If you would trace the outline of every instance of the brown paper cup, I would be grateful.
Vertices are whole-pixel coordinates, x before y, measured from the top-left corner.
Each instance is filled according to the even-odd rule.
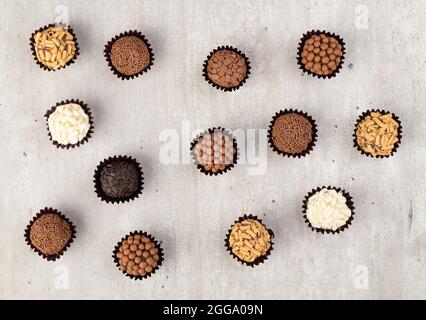
[[[133,158],[129,156],[124,156],[118,155],[120,156],[115,156],[107,158],[100,162],[95,171],[94,176],[95,192],[99,198],[103,201],[110,203],[122,203],[131,201],[138,197],[142,193],[144,181],[142,168],[140,164]],[[101,173],[103,168],[107,165],[118,161],[126,161],[131,163],[135,165],[139,172],[139,185],[137,190],[131,195],[126,197],[114,198],[109,196],[102,190],[101,181]]]
[[[340,71],[344,63],[345,55],[345,44],[342,38],[338,35],[329,32],[317,30],[312,30],[303,35],[299,43],[297,58],[297,62],[299,67],[302,71],[307,73],[312,76],[324,79],[328,78],[329,79],[335,77]],[[319,35],[324,34],[330,37],[334,37],[342,47],[342,55],[340,64],[337,67],[335,71],[326,76],[324,75],[320,75],[316,74],[305,68],[302,62],[302,57],[303,47],[305,43],[311,36],[315,35]]]
[[[77,38],[72,28],[68,26],[61,26],[67,28],[68,32],[73,36],[76,48],[75,56],[71,59],[63,66],[62,66],[55,70],[50,68],[46,66],[37,59],[36,50],[35,52],[36,49],[34,45],[34,38],[35,34],[51,27],[53,27],[58,26],[55,24],[49,24],[34,31],[31,36],[30,41],[30,46],[34,59],[41,69],[49,71],[57,71],[64,68],[69,65],[73,64],[77,58],[79,54],[79,48]]]
[[[355,207],[354,206],[353,199],[348,192],[340,188],[333,187],[329,186],[322,186],[314,189],[306,195],[302,205],[303,211],[303,218],[305,219],[305,223],[312,229],[310,230],[320,233],[334,234],[342,232],[349,227],[352,223],[355,212],[354,211]],[[307,204],[310,197],[325,188],[331,190],[336,190],[337,193],[341,191],[343,195],[346,199],[346,204],[351,211],[351,215],[345,224],[337,229],[336,230],[316,228],[312,226],[307,217]]]
[[[286,109],[280,111],[276,113],[271,122],[269,127],[268,134],[268,139],[270,146],[274,151],[283,156],[298,158],[304,157],[312,151],[317,139],[317,126],[315,120],[305,112],[298,111],[297,109],[293,110],[294,109]],[[294,154],[285,152],[277,148],[274,143],[272,137],[272,129],[275,122],[277,118],[281,116],[290,113],[295,113],[300,115],[306,118],[311,123],[312,127],[312,141],[308,144],[307,149],[300,153],[296,153]]]
[[[264,263],[264,261],[268,259],[268,257],[273,249],[273,241],[274,234],[272,230],[267,228],[266,227],[263,223],[261,219],[260,219],[256,216],[249,214],[250,215],[245,215],[236,220],[233,225],[248,219],[256,220],[264,226],[268,231],[271,237],[271,245],[269,249],[265,255],[259,257],[255,260],[252,262],[247,262],[241,259],[236,255],[232,252],[232,249],[229,244],[229,238],[231,234],[232,229],[232,225],[230,229],[229,229],[225,239],[225,245],[226,249],[233,258],[237,260],[242,264],[250,267],[254,267],[262,263]]]
[[[402,126],[398,116],[388,111],[376,109],[372,110],[368,110],[364,112],[361,114],[356,122],[354,131],[353,135],[353,139],[354,147],[364,155],[368,157],[379,158],[388,158],[392,156],[396,153],[401,141],[402,137]],[[365,151],[358,145],[357,140],[356,132],[359,124],[366,116],[370,115],[371,112],[379,112],[383,114],[387,113],[391,114],[393,119],[397,122],[399,126],[398,131],[398,141],[396,142],[392,151],[389,155],[377,155],[375,156]]]
[[[84,102],[77,99],[67,99],[67,100],[56,103],[56,105],[52,107],[47,111],[45,115],[48,134],[51,141],[53,145],[54,145],[58,148],[66,149],[78,147],[82,145],[87,142],[92,135],[94,131],[94,127],[92,114],[89,107]],[[56,109],[56,107],[70,103],[74,103],[80,105],[89,118],[90,129],[84,138],[79,142],[75,144],[69,144],[65,145],[53,140],[49,129],[48,122],[49,117]]]
[[[104,54],[109,67],[114,74],[119,78],[123,80],[128,80],[137,77],[150,70],[154,63],[154,54],[150,44],[145,36],[140,32],[136,30],[131,30],[129,31],[125,31],[114,37],[105,45]],[[133,75],[126,75],[117,70],[113,65],[111,61],[110,54],[112,46],[114,42],[124,36],[134,36],[142,40],[146,45],[150,54],[150,62],[148,66],[141,71]]]
[[[214,176],[221,175],[226,172],[231,170],[237,163],[239,158],[239,151],[236,140],[228,130],[220,127],[214,127],[206,130],[202,133],[197,136],[192,142],[190,148],[192,161],[196,165],[198,170],[203,173],[210,176]],[[197,161],[195,153],[195,148],[200,138],[207,134],[219,133],[218,132],[228,136],[228,137],[232,138],[234,150],[236,150],[232,163],[226,164],[225,169],[223,170],[219,170],[214,173],[210,171],[205,170],[203,165],[202,165]]]
[[[24,235],[26,243],[37,253],[45,259],[49,261],[54,261],[62,256],[71,244],[76,236],[76,229],[74,225],[71,220],[70,220],[64,215],[56,209],[46,207],[46,208],[40,210],[33,218],[26,227]],[[71,237],[68,243],[64,247],[61,251],[56,254],[52,255],[46,255],[34,246],[31,241],[30,236],[30,231],[33,224],[38,218],[45,214],[55,214],[59,216],[69,224],[71,231]]]
[[[145,278],[151,277],[151,275],[155,273],[156,270],[158,270],[162,263],[164,259],[164,254],[162,249],[160,245],[154,237],[149,234],[145,232],[139,231],[134,231],[130,233],[122,238],[121,241],[118,242],[114,248],[112,257],[114,262],[119,270],[126,276],[134,280],[141,280]],[[120,267],[119,260],[116,255],[119,251],[122,242],[127,239],[127,237],[132,235],[132,236],[138,234],[142,236],[142,235],[147,237],[151,239],[151,240],[155,245],[157,249],[158,247],[158,254],[160,258],[155,268],[153,268],[153,271],[143,276],[140,275],[136,276],[128,274],[125,270],[122,270],[118,267]]]
[[[230,46],[221,46],[210,52],[210,53],[206,59],[203,64],[203,72],[202,72],[204,79],[214,87],[217,89],[222,90],[226,92],[229,92],[237,90],[242,86],[243,86],[248,78],[249,78],[251,66],[250,67],[250,62],[247,56],[239,50]],[[247,70],[244,78],[240,83],[238,86],[232,87],[224,87],[220,86],[215,83],[208,77],[207,66],[209,59],[218,51],[223,50],[225,49],[231,51],[241,56],[245,61]]]

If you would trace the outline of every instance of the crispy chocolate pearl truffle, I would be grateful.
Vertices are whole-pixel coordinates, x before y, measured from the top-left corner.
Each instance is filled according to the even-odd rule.
[[[314,74],[327,76],[335,71],[341,63],[341,57],[343,56],[342,45],[333,37],[322,33],[319,35],[314,35],[305,41],[301,55],[302,57],[301,63],[304,65],[305,69],[309,70]]]
[[[151,58],[150,53],[148,47],[145,42],[141,39],[135,36],[123,36],[116,40],[112,45],[110,53],[111,62],[114,67],[121,73],[128,76],[134,75],[142,71],[149,66]]]
[[[195,154],[197,163],[203,166],[205,171],[210,171],[214,173],[225,170],[226,167],[233,163],[234,159],[236,155],[236,151],[234,147],[233,140],[231,137],[221,132],[216,133],[207,133],[200,137],[197,142],[195,146]]]
[[[108,196],[112,198],[121,198],[130,196],[138,191],[139,184],[139,172],[137,168],[134,163],[127,161],[118,161],[111,163],[104,166],[101,172],[100,183],[101,181],[101,187],[104,193]]]
[[[144,235],[136,234],[134,235],[130,235],[124,240],[122,242],[116,255],[119,260],[118,261],[120,270],[125,271],[127,274],[135,276],[144,276],[152,272],[156,268],[160,258],[158,249],[149,237]]]
[[[210,80],[218,86],[226,88],[230,88],[239,86],[244,79],[246,75],[247,71],[247,67],[245,59],[240,55],[230,50],[223,49],[214,53],[209,59],[207,63],[207,75]]]
[[[51,213],[45,213],[35,220],[30,229],[30,240],[33,245],[45,255],[53,255],[57,254],[63,250],[70,240],[72,235],[71,227],[69,223],[57,214]]]
[[[280,116],[275,121],[272,127],[272,140],[275,147],[284,152],[292,154],[302,153],[303,151],[307,150],[309,144],[312,140],[312,125],[306,117],[296,113],[289,113]]]

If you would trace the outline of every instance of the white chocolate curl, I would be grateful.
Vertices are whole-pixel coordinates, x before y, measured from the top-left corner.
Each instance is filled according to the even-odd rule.
[[[323,229],[330,229],[334,231],[345,224],[351,215],[351,211],[346,204],[346,199],[341,192],[337,192],[336,190],[331,190],[324,188],[313,195],[308,199],[307,208],[307,218],[313,227]]]
[[[57,106],[54,112],[48,117],[48,126],[53,140],[63,145],[76,144],[85,138],[90,128],[89,117],[80,105],[73,103]]]

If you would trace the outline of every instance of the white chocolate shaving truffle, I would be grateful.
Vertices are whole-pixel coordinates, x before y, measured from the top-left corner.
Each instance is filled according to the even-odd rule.
[[[306,216],[310,223],[314,228],[327,229],[335,231],[340,227],[346,224],[352,213],[346,203],[346,199],[342,193],[335,190],[331,190],[324,188],[313,195],[308,199]]]
[[[63,145],[76,144],[84,139],[90,130],[90,126],[89,117],[80,105],[73,103],[57,106],[55,110],[48,118],[48,126],[53,140]]]

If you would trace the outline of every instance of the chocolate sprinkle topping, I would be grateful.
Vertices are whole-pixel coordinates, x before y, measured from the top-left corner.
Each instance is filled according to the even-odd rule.
[[[100,179],[102,191],[108,196],[112,198],[122,198],[131,196],[139,190],[139,181],[140,173],[138,169],[133,162],[120,160],[106,165],[102,169]]]

